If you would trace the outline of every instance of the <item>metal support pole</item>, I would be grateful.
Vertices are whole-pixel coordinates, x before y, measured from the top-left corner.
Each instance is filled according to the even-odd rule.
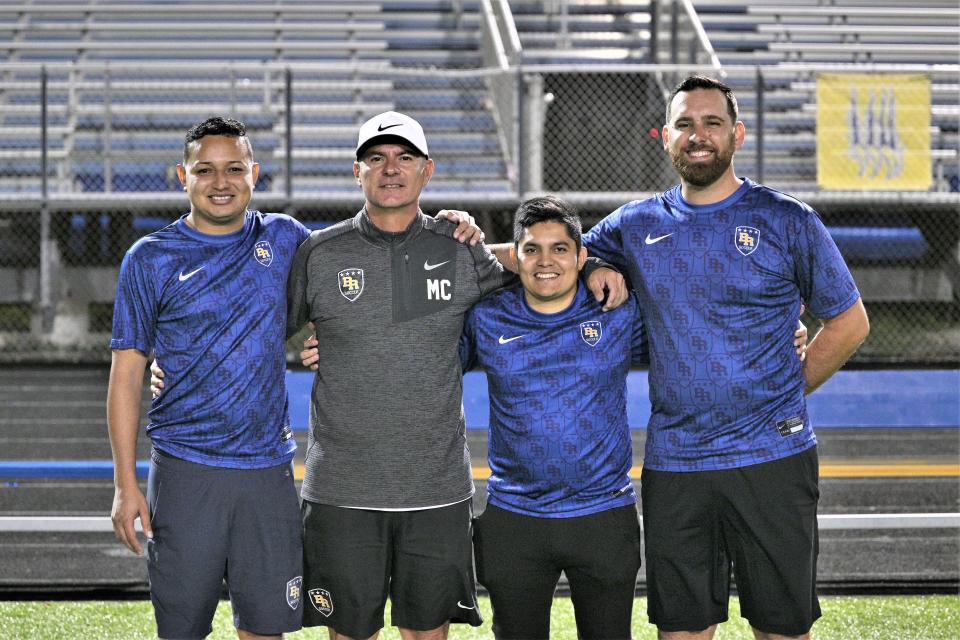
[[[543,191],[543,136],[545,113],[547,106],[544,93],[543,76],[539,74],[531,74],[526,77],[524,82],[526,95],[523,117],[526,121],[524,143],[526,147],[523,160],[527,167],[523,197],[527,197],[527,193],[534,193]]]
[[[231,117],[238,118],[237,105],[238,100],[237,89],[237,73],[235,67],[231,66],[229,74],[229,87],[230,113]]]
[[[650,30],[649,61],[650,64],[657,64],[659,55],[658,42],[660,30],[660,17],[659,4],[660,0],[651,0],[650,5]]]
[[[679,4],[677,0],[674,0],[671,5],[670,49],[670,60],[671,64],[679,64]],[[652,62],[656,63],[656,59]]]
[[[517,181],[516,185],[517,199],[521,199],[528,187],[529,179],[529,166],[526,135],[528,124],[526,90],[526,81],[518,65],[516,69],[516,97],[517,139],[514,147],[514,155],[511,160],[516,168]]]
[[[48,78],[47,69],[43,65],[40,76],[41,136],[41,187],[39,289],[41,333],[48,334],[52,331],[54,314],[53,289],[53,241],[51,237],[51,214],[49,204],[48,163]]]
[[[287,67],[285,71],[285,117],[286,121],[285,132],[285,149],[284,192],[288,202],[288,208],[292,201],[293,181],[293,162],[292,153],[293,145],[292,136],[293,122],[292,69]]]
[[[764,180],[764,103],[765,91],[763,73],[758,65],[756,72],[756,131],[755,135],[756,143],[756,181],[762,183]]]
[[[104,191],[108,193],[113,191],[112,180],[113,175],[112,156],[112,78],[109,66],[105,69],[104,76],[105,89],[104,96],[104,102],[103,141],[102,148],[104,167]]]

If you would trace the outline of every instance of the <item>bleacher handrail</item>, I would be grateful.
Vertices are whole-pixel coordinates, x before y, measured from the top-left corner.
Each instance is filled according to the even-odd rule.
[[[45,23],[21,25],[14,25],[8,28],[14,32],[84,32],[88,33],[120,31],[138,32],[143,31],[151,32],[166,31],[201,31],[209,33],[211,28],[208,22],[178,22],[97,22],[80,24],[74,23]],[[217,28],[217,32],[257,32],[302,31],[311,32],[322,29],[325,34],[343,32],[370,31],[383,31],[384,25],[382,21],[345,22],[341,20],[315,21],[292,20],[276,21],[272,19],[268,22],[219,23]]]
[[[492,56],[497,68],[504,70],[508,69],[510,65],[501,35],[501,28],[495,14],[490,0],[480,0],[480,12],[486,38],[489,38],[489,47],[484,46],[484,53]]]
[[[523,49],[519,34],[513,14],[509,6],[508,0],[493,0],[495,13],[501,26],[505,40],[504,44],[508,58],[514,64],[519,63],[522,55]]]
[[[709,58],[711,68],[722,77],[724,74],[720,61],[710,41],[702,22],[699,17],[691,0],[681,0],[681,3],[693,29],[700,46]]]
[[[821,5],[813,6],[775,5],[752,3],[746,3],[747,13],[769,16],[818,16],[841,17],[845,16],[901,18],[918,17],[957,18],[956,10],[938,8],[934,7],[874,7],[852,6],[825,6]]]
[[[0,4],[0,13],[31,14],[56,14],[133,13],[150,14],[167,13],[173,15],[187,13],[201,14],[205,16],[211,13],[212,7],[206,3],[150,4],[143,3],[111,4],[100,4],[85,2],[75,3],[43,4]],[[229,9],[231,14],[280,14],[284,13],[307,14],[374,14],[382,12],[382,4],[378,3],[294,3],[279,2],[274,4],[256,3],[233,3]]]

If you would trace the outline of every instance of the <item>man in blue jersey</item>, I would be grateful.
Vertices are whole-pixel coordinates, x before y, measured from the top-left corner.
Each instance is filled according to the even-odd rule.
[[[461,341],[462,369],[481,368],[486,372],[490,397],[489,478],[486,510],[474,522],[474,547],[478,579],[491,594],[494,636],[505,639],[547,639],[550,635],[550,608],[561,571],[568,577],[579,637],[587,639],[630,638],[636,578],[640,563],[640,534],[634,489],[629,473],[633,462],[630,430],[626,410],[626,378],[631,366],[647,359],[639,310],[634,298],[607,312],[578,278],[587,253],[581,244],[581,222],[574,209],[560,199],[549,196],[525,201],[515,213],[513,253],[522,285],[503,290],[477,303],[468,313]]]
[[[190,201],[190,212],[172,224],[139,240],[127,253],[120,269],[111,343],[113,358],[108,391],[107,418],[115,468],[115,492],[112,515],[116,535],[132,552],[143,553],[133,524],[138,517],[147,538],[150,584],[160,638],[202,638],[209,634],[225,578],[229,588],[239,638],[277,638],[302,626],[302,553],[299,508],[291,465],[295,444],[289,424],[285,386],[285,286],[293,255],[310,232],[289,216],[247,211],[259,170],[243,125],[232,119],[212,118],[193,127],[186,135],[183,160],[176,170]],[[172,382],[150,408],[147,431],[153,446],[146,499],[136,478],[136,447],[144,370],[153,352]]]
[[[649,342],[652,415],[648,428],[642,483],[649,616],[663,638],[712,638],[718,623],[726,620],[730,570],[735,576],[742,611],[758,638],[806,637],[820,613],[816,592],[818,469],[816,443],[804,397],[825,382],[850,357],[869,332],[868,319],[852,276],[815,210],[796,199],[736,175],[731,160],[746,136],[731,89],[712,79],[694,75],[678,85],[669,98],[661,139],[681,179],[680,185],[646,200],[630,202],[605,218],[583,237],[589,251],[626,272],[638,297]],[[823,322],[821,331],[810,343],[802,364],[786,346],[802,303]]]

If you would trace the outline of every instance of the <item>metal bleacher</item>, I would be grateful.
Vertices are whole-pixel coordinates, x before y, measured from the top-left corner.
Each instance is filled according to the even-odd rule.
[[[391,108],[408,112],[430,129],[432,147],[443,154],[444,168],[430,186],[433,191],[476,189],[503,191],[509,184],[494,121],[485,102],[484,79],[445,78],[442,70],[480,67],[477,2],[407,0],[379,3],[307,2],[299,0],[239,5],[218,13],[215,28],[211,28],[209,5],[193,2],[36,1],[0,7],[0,57],[8,63],[0,80],[0,193],[36,193],[40,190],[38,62],[48,65],[49,174],[53,193],[150,192],[179,190],[171,170],[185,128],[211,114],[231,114],[243,119],[251,130],[262,167],[260,190],[279,189],[278,174],[286,154],[287,124],[292,123],[294,177],[299,192],[355,192],[350,175],[351,150],[358,124],[371,115]],[[288,88],[283,68],[292,68],[295,97],[288,120],[282,93]],[[425,79],[424,67],[434,71]]]
[[[655,9],[656,0],[641,2],[576,2],[562,3],[539,0],[512,0],[509,4],[523,49],[522,62],[531,64],[647,63],[651,58],[651,11]]]
[[[500,83],[516,94],[521,64],[528,77],[548,69],[584,69],[671,62],[666,50],[669,14],[682,5],[694,7],[710,50],[725,67],[742,67],[726,79],[737,91],[750,136],[737,157],[737,170],[788,192],[816,194],[815,77],[818,70],[892,50],[909,33],[915,50],[938,55],[921,66],[932,77],[934,193],[947,195],[960,189],[957,72],[957,8],[953,1],[930,0],[905,11],[892,0],[788,0],[754,3],[725,0],[387,0],[369,3],[292,0],[246,3],[219,10],[192,0],[32,0],[0,5],[0,203],[38,196],[42,187],[39,63],[47,66],[47,180],[50,197],[87,203],[101,196],[147,195],[167,208],[183,205],[174,167],[185,128],[212,114],[232,114],[247,122],[262,169],[258,193],[285,208],[294,196],[319,202],[355,202],[358,191],[350,170],[357,125],[374,113],[394,108],[411,114],[426,126],[439,167],[425,195],[468,195],[476,202],[511,202],[524,193],[579,188],[524,182],[518,174],[529,169],[533,155],[513,148],[523,115],[503,109],[491,65],[484,57],[487,9],[506,12],[517,33],[516,55],[501,67]],[[88,215],[71,210],[69,224],[88,238],[58,237],[68,265],[113,224],[106,213],[98,221]],[[38,252],[18,240],[20,224],[35,236],[34,221],[7,223],[0,211],[0,252],[34,265]],[[583,118],[627,118],[626,110],[613,113],[610,99],[590,99],[599,84],[584,85],[575,92],[601,109]],[[916,239],[916,224],[893,222],[904,230],[902,248],[888,253],[897,258],[929,254]],[[565,128],[554,122],[541,134],[539,153],[557,157],[560,146],[542,142]],[[128,214],[137,235],[156,227],[158,219]],[[602,87],[610,97],[627,93],[614,73]],[[100,251],[93,264],[115,267],[118,253]],[[672,177],[666,173],[652,177],[644,188],[661,189]],[[582,187],[611,201],[621,196],[616,188],[600,185],[611,193]],[[105,288],[95,298],[108,302],[113,291]],[[4,299],[20,301],[28,285]],[[762,74],[763,102],[758,104],[757,80]],[[117,236],[116,245],[126,247],[131,238]],[[624,172],[635,174],[638,169],[623,161]],[[585,153],[582,167],[597,163]],[[741,65],[761,64],[756,74]]]

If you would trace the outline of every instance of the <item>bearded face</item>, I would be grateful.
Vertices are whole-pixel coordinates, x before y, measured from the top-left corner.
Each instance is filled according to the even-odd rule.
[[[715,143],[708,141],[693,141],[685,140],[685,145],[669,146],[668,151],[672,163],[676,171],[686,183],[698,187],[706,187],[717,181],[730,167],[736,146],[734,133],[732,130],[725,140],[719,140]]]

